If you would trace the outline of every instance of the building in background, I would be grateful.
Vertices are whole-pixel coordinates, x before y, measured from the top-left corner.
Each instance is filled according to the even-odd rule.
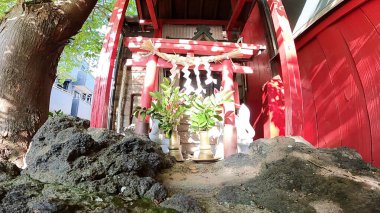
[[[94,78],[89,71],[89,65],[84,62],[80,67],[74,68],[70,74],[71,78],[65,79],[65,81],[60,84],[57,79],[52,88],[51,94],[50,101],[49,111],[52,112],[61,110],[65,114],[79,117],[85,119],[90,119],[91,115],[91,106],[94,87]]]

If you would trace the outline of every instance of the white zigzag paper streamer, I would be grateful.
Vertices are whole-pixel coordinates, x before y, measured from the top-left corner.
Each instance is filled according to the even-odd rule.
[[[172,68],[170,70],[171,75],[170,78],[172,82],[174,80],[176,76],[179,72],[177,69],[177,65],[175,60],[172,60],[171,63],[172,64]]]
[[[184,77],[186,80],[185,85],[184,83],[185,93],[188,94],[189,94],[194,91],[194,89],[191,85],[191,79],[189,77],[191,73],[188,69],[189,67],[190,66],[186,63],[184,67],[182,69],[183,74],[184,72]]]
[[[205,69],[207,72],[207,78],[205,82],[206,85],[210,85],[208,84],[212,83],[216,84],[217,82],[218,81],[211,76],[210,62],[209,64],[207,57],[206,60],[202,60],[202,64],[204,64]]]
[[[195,66],[194,68],[194,72],[196,76],[197,86],[196,94],[206,93],[206,90],[202,87],[200,79],[199,65],[201,64],[201,59],[199,58],[195,58],[194,62]]]

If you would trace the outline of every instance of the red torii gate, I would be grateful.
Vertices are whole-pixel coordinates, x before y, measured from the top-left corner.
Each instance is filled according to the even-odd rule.
[[[300,89],[301,82],[294,42],[284,8],[281,0],[265,0],[268,2],[271,15],[276,34],[276,39],[279,46],[278,53],[281,64],[281,75],[284,82],[285,94],[285,116],[286,128],[285,135],[302,135],[303,108],[302,107],[302,95]],[[107,127],[110,98],[109,99],[112,78],[112,74],[117,53],[120,35],[125,16],[125,12],[130,0],[116,0],[115,6],[110,19],[108,32],[105,38],[99,60],[98,69],[95,75],[95,85],[93,103],[92,107],[91,122],[91,127],[105,128]],[[231,0],[233,12],[229,21],[201,20],[168,20],[158,19],[155,13],[153,0],[146,0],[151,20],[141,20],[142,21],[152,25],[155,31],[155,37],[160,37],[162,25],[165,23],[180,24],[206,24],[223,25],[227,30],[229,36],[230,31],[237,23],[237,15],[240,14],[244,5],[247,0]],[[166,67],[170,66],[151,56],[149,66],[157,67],[157,62],[159,67]],[[213,71],[220,70],[220,66],[224,70],[228,70],[231,63],[226,61],[215,67],[211,67]],[[240,67],[234,71],[243,73],[250,72],[250,68]],[[141,8],[140,1],[136,1],[139,14],[141,19]],[[128,63],[139,65],[137,61],[129,60]]]
[[[128,38],[124,38],[124,45],[129,48],[131,52],[144,52],[141,47],[145,40],[152,40],[154,44],[155,49],[163,53],[172,53],[198,55],[207,55],[209,56],[220,55],[228,53],[239,48],[241,53],[233,58],[250,58],[258,53],[262,47],[250,44],[239,44],[228,42],[193,41],[192,40],[176,39],[168,39],[154,38],[156,39],[137,37],[130,37]],[[146,72],[140,104],[141,107],[150,108],[152,99],[149,93],[154,91],[158,83],[157,74],[157,68],[172,68],[172,64],[154,55],[147,57],[141,57],[137,59],[128,59],[126,66],[133,66],[146,67]],[[225,158],[237,152],[237,139],[235,123],[235,103],[234,96],[230,97],[234,102],[226,103],[224,105],[225,116],[224,119],[224,132],[223,137]],[[253,74],[252,68],[235,64],[229,59],[224,59],[221,64],[214,63],[210,66],[211,71],[217,71],[222,72],[222,85],[225,91],[235,91],[235,86],[233,78],[233,73]],[[138,123],[136,125],[136,132],[140,134],[147,134],[149,129],[149,123],[147,118],[143,121],[139,119]],[[199,70],[205,69],[200,65]],[[189,67],[191,70],[193,67]]]

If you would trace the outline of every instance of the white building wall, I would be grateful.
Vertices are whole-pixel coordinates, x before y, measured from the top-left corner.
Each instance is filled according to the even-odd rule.
[[[73,96],[72,94],[62,89],[58,88],[54,86],[52,89],[51,93],[49,111],[51,112],[60,110],[65,114],[70,116],[72,103]]]
[[[84,119],[90,120],[91,118],[91,104],[88,103],[82,100],[79,100],[78,111],[77,116]]]

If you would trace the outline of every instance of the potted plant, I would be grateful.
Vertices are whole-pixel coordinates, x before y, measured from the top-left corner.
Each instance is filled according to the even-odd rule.
[[[180,123],[180,120],[183,114],[190,108],[191,96],[188,96],[184,93],[177,87],[174,86],[174,80],[171,84],[168,78],[164,78],[162,83],[160,84],[161,92],[151,92],[150,94],[154,100],[151,105],[151,108],[147,109],[147,114],[149,114],[153,119],[157,119],[159,122],[158,126],[162,131],[165,135],[166,138],[170,138],[169,153],[176,158],[177,161],[184,161],[180,149],[180,139],[178,135],[177,127]]]
[[[198,159],[201,160],[211,160],[215,158],[211,150],[211,144],[210,146],[208,131],[217,124],[215,123],[222,121],[223,119],[220,115],[223,109],[222,104],[228,102],[230,102],[233,91],[228,92],[222,91],[218,93],[204,98],[199,96],[194,100],[192,102],[191,107],[189,110],[189,115],[190,129],[195,132],[199,133],[200,143],[200,151]]]

